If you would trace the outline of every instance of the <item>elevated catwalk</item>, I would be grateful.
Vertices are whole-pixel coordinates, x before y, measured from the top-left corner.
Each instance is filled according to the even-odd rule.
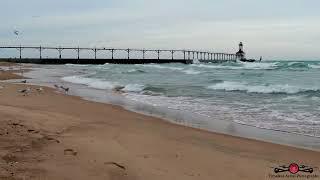
[[[7,57],[2,57],[1,58],[2,54],[0,54],[0,61],[7,61],[19,63],[53,64],[104,64],[108,63],[121,64],[130,64],[167,63],[181,63],[188,64],[192,63],[195,59],[200,62],[206,63],[207,62],[215,63],[219,62],[236,61],[237,57],[236,54],[220,53],[209,52],[203,51],[187,50],[167,49],[134,49],[98,48],[91,48],[69,47],[55,47],[33,46],[0,46],[0,51],[5,51],[11,49],[17,50],[19,54],[17,58]],[[43,58],[43,52],[50,50],[55,50],[58,54],[57,58]],[[23,56],[23,50],[34,50],[34,53],[38,53],[38,58],[32,58]],[[76,52],[76,57],[72,58],[67,58],[63,57],[63,51],[72,51]],[[91,58],[84,58],[80,57],[80,51],[91,52],[94,56]],[[104,58],[100,56],[104,52],[108,52],[111,57],[106,57]],[[153,54],[153,58],[146,58],[146,54]],[[167,58],[163,58],[163,54],[167,54]],[[102,52],[98,59],[97,53]],[[122,53],[122,57],[117,57],[120,53]],[[125,54],[125,58],[123,58],[123,54]]]

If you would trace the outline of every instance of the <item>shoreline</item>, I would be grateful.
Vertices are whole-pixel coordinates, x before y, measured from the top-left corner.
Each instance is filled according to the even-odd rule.
[[[43,92],[33,92],[27,96],[22,96],[17,90],[27,87],[38,88],[38,86],[8,83],[4,83],[4,89],[0,90],[0,115],[3,120],[2,122],[15,120],[6,125],[21,128],[20,131],[10,131],[9,135],[15,141],[27,143],[22,147],[19,143],[8,149],[3,142],[0,153],[6,159],[8,167],[13,164],[13,177],[16,178],[24,176],[32,179],[30,173],[48,179],[186,179],[266,179],[272,171],[271,167],[294,162],[319,167],[320,157],[318,152],[281,145],[206,131],[174,124],[159,118],[144,115],[126,110],[119,106],[88,101],[75,96],[71,96],[57,93],[51,88],[43,87]],[[25,138],[15,134],[23,133],[23,127],[27,127]],[[234,167],[232,172],[222,171]]]
[[[62,81],[58,83],[64,84],[71,89],[70,95],[80,97],[85,100],[107,104],[116,105],[130,111],[158,118],[170,123],[214,133],[223,134],[242,138],[255,140],[287,146],[315,151],[320,151],[320,137],[308,135],[274,129],[263,128],[246,124],[236,123],[238,122],[217,120],[213,118],[209,118],[184,111],[167,108],[159,106],[160,107],[154,107],[150,105],[131,100],[117,93],[109,93],[106,96],[105,91],[86,87],[85,85],[76,84]],[[48,87],[53,87],[54,83],[45,81],[39,82],[36,80],[33,85],[40,85]],[[31,71],[42,76],[47,76],[35,70]],[[29,74],[28,78],[34,79],[40,78]],[[93,94],[97,94],[98,95],[90,96]],[[201,123],[197,124],[198,120]],[[202,120],[204,124],[201,124]]]

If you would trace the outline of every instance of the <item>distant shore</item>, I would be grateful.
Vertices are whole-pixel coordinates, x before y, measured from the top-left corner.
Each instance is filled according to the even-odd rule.
[[[0,157],[0,179],[84,179],[125,179],[129,180],[140,179],[150,180],[177,179],[202,179],[242,179],[246,180],[269,179],[273,174],[273,167],[295,163],[316,167],[320,167],[320,152],[306,150],[214,133],[207,132],[195,129],[172,124],[160,119],[128,111],[117,106],[87,101],[77,97],[67,95],[62,91],[44,87],[2,82],[0,90]],[[0,71],[0,80],[17,79],[24,78],[15,74],[17,70],[11,71]],[[0,64],[0,66],[7,67],[11,64]],[[315,169],[315,173],[320,174],[319,170]],[[20,90],[28,90],[26,93]]]

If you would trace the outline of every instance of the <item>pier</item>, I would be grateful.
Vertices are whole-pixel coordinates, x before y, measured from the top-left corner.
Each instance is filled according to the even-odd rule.
[[[194,60],[205,63],[215,63],[231,61],[236,61],[237,57],[237,54],[219,53],[203,51],[190,50],[168,49],[134,49],[126,48],[128,49],[110,48],[97,48],[69,47],[56,47],[34,46],[0,46],[0,57],[0,61],[6,61],[18,63],[54,64],[103,64],[107,63],[120,64],[137,64],[160,63],[179,63],[190,64],[194,62]],[[19,57],[2,57],[3,55],[1,52],[14,49],[18,56]],[[38,54],[37,57],[31,57],[23,54],[25,50],[34,50],[33,54]],[[49,51],[55,51],[56,57],[45,57],[43,52],[51,50]],[[64,52],[71,51],[73,52],[73,57],[64,57]],[[80,53],[85,51],[88,57],[82,57]],[[106,52],[110,54],[107,58]],[[121,53],[121,58],[119,55]]]

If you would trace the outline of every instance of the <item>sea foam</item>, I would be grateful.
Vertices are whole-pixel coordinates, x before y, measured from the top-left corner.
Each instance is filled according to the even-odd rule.
[[[247,83],[243,82],[238,82],[224,81],[224,82],[212,85],[207,88],[215,90],[235,91],[245,91],[249,93],[263,93],[267,94],[272,93],[278,93],[295,94],[300,92],[313,91],[317,91],[320,89],[318,88],[309,88],[293,86],[287,84],[281,85],[251,85]]]
[[[193,69],[189,69],[181,71],[184,72],[186,74],[190,75],[194,75],[201,74],[201,72],[199,71],[197,71]]]
[[[146,67],[151,68],[165,69],[174,70],[182,70],[185,68],[173,67],[166,66],[155,64],[144,65],[138,64],[138,66]]]
[[[138,92],[143,91],[144,87],[143,85],[137,84],[128,84],[124,85],[120,83],[116,82],[112,82],[99,79],[95,78],[90,78],[79,76],[69,76],[67,77],[63,77],[62,80],[68,82],[74,83],[75,84],[79,84],[86,85],[89,87],[97,89],[106,90],[112,90],[118,87],[121,87],[121,91],[122,90],[126,92]]]

